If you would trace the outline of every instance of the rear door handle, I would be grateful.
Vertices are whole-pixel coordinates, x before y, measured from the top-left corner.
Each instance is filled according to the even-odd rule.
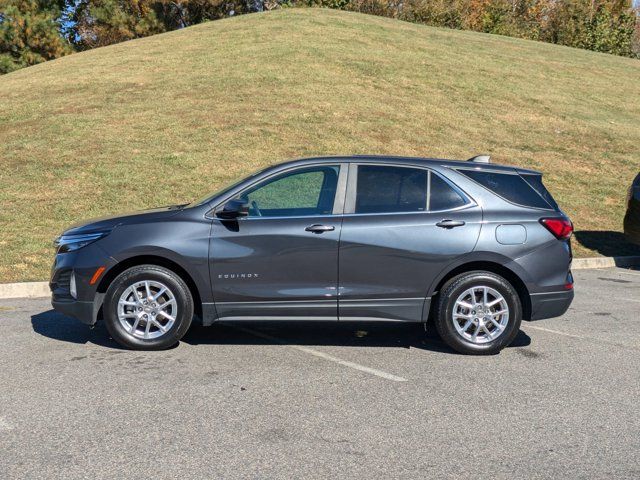
[[[316,233],[321,233],[335,230],[335,226],[325,225],[315,224],[305,228],[305,231]]]
[[[435,224],[438,227],[449,229],[465,225],[465,221],[458,221],[447,219],[445,219]]]

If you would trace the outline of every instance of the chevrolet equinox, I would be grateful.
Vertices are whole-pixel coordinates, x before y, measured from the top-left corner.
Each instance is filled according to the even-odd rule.
[[[563,315],[573,299],[570,237],[574,227],[542,183],[542,175],[535,171],[491,164],[484,155],[464,161],[395,157],[355,156],[302,159],[272,166],[218,192],[189,204],[160,208],[83,222],[68,229],[56,240],[56,256],[51,275],[52,305],[56,310],[91,325],[103,319],[111,336],[120,344],[131,349],[163,349],[178,343],[194,320],[204,325],[249,320],[433,322],[443,341],[460,353],[494,354],[510,344],[517,334],[522,320],[536,320]]]

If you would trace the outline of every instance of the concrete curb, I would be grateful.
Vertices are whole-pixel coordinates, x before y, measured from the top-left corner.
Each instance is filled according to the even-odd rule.
[[[32,298],[47,297],[51,295],[48,282],[28,282],[26,283],[18,283],[0,284],[0,299],[19,298]]]
[[[627,256],[623,257],[603,257],[581,258],[574,258],[572,262],[572,270],[587,269],[609,268],[612,267],[625,267],[640,266],[640,256]]]
[[[0,299],[21,298],[34,298],[49,297],[51,294],[49,288],[48,282],[29,282],[25,283],[18,283],[0,284]],[[603,257],[581,258],[574,258],[572,264],[572,270],[606,268],[640,266],[640,256],[628,256],[626,257]]]

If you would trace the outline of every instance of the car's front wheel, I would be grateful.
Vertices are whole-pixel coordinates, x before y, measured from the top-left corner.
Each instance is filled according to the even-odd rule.
[[[116,277],[107,290],[103,310],[106,327],[112,337],[120,344],[130,349],[143,350],[158,350],[170,347],[178,343],[190,326],[194,310],[193,300],[188,287],[180,277],[169,269],[153,265],[141,265],[130,268]]]
[[[519,297],[513,286],[501,276],[486,271],[474,271],[459,275],[449,280],[442,288],[437,300],[435,321],[437,330],[444,342],[460,353],[471,354],[495,354],[510,344],[518,334],[522,318],[522,309]]]

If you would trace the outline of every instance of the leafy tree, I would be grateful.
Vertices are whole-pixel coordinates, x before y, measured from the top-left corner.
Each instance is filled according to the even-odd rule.
[[[625,56],[631,56],[633,52],[632,48],[636,21],[634,13],[629,10],[617,11],[609,5],[601,5],[587,23],[586,33],[585,37],[580,46],[592,50]]]
[[[65,1],[45,0],[0,0],[0,73],[7,73],[16,69],[53,59],[71,52],[72,48],[66,40],[61,36],[59,20]]]
[[[163,32],[168,29],[158,17],[154,8],[156,2],[149,0],[79,0],[75,8],[73,19],[75,24],[72,30],[72,35],[79,48],[84,49],[94,48]]]
[[[223,0],[156,0],[153,7],[159,20],[162,21],[167,29],[182,28],[207,21],[219,19],[238,13],[234,2]]]
[[[317,6],[355,11],[437,26],[499,34],[543,41],[620,55],[640,57],[640,12],[631,9],[631,0],[0,0],[0,74],[60,56],[73,51],[72,45],[80,49],[88,49],[185,27],[203,22],[240,14],[269,10],[283,6]],[[61,12],[69,18],[62,20]]]
[[[432,0],[407,0],[403,4],[400,17],[405,20],[435,26],[440,26],[458,29],[462,29],[468,2],[464,1]]]
[[[279,5],[278,0],[124,0],[76,0],[73,9],[74,24],[70,36],[80,49],[88,49],[186,27],[192,25],[233,15],[261,11]]]

